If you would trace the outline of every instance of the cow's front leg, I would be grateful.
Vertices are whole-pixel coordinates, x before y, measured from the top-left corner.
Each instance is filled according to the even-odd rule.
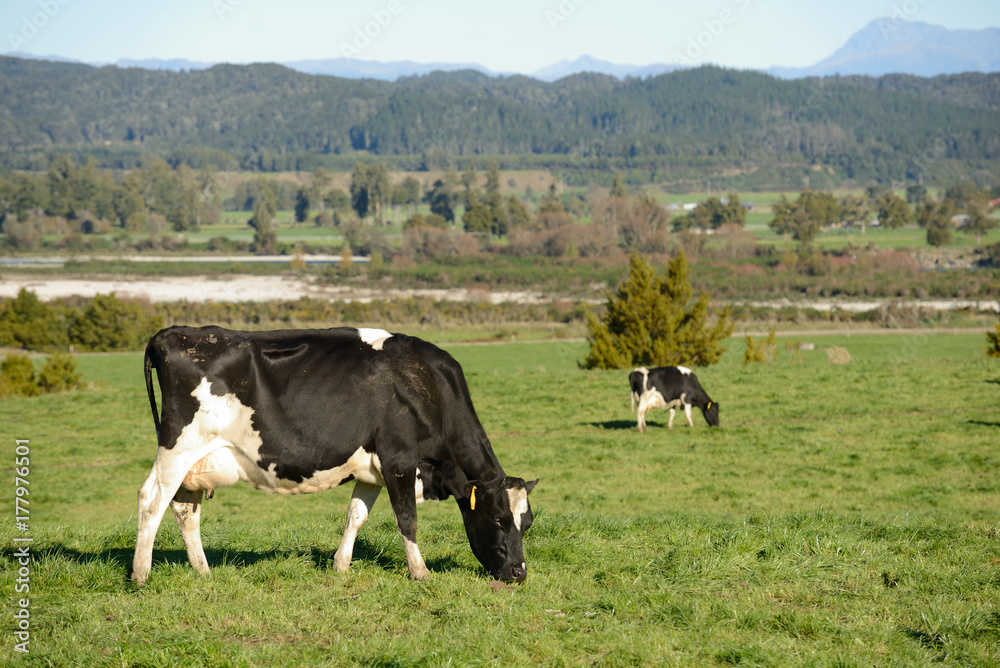
[[[355,483],[347,513],[347,520],[340,545],[334,557],[333,568],[339,571],[344,571],[348,570],[352,559],[354,543],[357,535],[367,518],[381,490],[380,486],[370,484],[359,481]]]
[[[200,530],[200,515],[203,490],[192,491],[181,487],[174,496],[171,506],[181,532],[190,563],[197,572],[208,575],[210,571],[201,541]]]
[[[396,521],[403,539],[409,572],[413,579],[420,580],[427,578],[430,574],[421,555],[416,542],[417,524],[415,491],[416,475],[415,468],[409,468],[404,471],[387,476],[383,473]]]
[[[692,418],[692,404],[684,404],[684,410],[686,419],[689,427],[693,427],[694,425]]]
[[[668,429],[672,429],[674,419],[676,410],[672,405],[669,409]]]

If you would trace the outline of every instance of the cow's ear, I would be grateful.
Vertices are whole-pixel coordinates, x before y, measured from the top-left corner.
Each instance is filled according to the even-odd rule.
[[[484,486],[482,481],[476,480],[467,482],[464,488],[464,492],[460,495],[456,494],[457,498],[466,499],[469,503],[470,510],[475,510],[477,505],[483,502]]]
[[[535,480],[526,482],[525,489],[526,487],[526,493],[530,493],[539,481],[538,479]]]

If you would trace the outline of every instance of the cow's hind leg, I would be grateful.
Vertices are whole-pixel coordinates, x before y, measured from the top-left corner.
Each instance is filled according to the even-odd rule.
[[[200,530],[200,516],[203,494],[202,490],[191,491],[181,486],[170,503],[181,532],[190,563],[197,572],[208,575],[210,571],[201,541]]]
[[[380,486],[357,481],[354,487],[348,509],[346,524],[340,545],[335,555],[333,565],[335,570],[344,571],[348,570],[352,559],[354,543],[358,532],[366,520],[381,490]]]
[[[639,432],[642,433],[646,431],[646,427],[645,414],[649,408],[647,395],[643,395],[638,402],[637,415],[637,427]]]
[[[193,461],[185,461],[180,458],[174,459],[171,452],[162,457],[163,450],[154,463],[152,470],[138,493],[138,529],[131,578],[141,584],[145,582],[151,569],[153,544],[164,513],[177,492],[186,473]]]

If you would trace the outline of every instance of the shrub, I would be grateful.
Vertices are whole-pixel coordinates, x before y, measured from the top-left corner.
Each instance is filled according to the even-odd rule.
[[[71,320],[69,328],[69,340],[80,350],[101,352],[125,350],[139,350],[143,348],[150,336],[163,327],[163,316],[151,314],[140,302],[120,300],[113,292],[106,295],[98,294]]]
[[[1000,323],[996,323],[994,331],[987,331],[986,334],[987,341],[986,352],[987,356],[993,358],[1000,358]]]
[[[769,332],[768,337],[759,341],[748,335],[746,337],[746,348],[743,361],[744,365],[753,363],[770,364],[776,361],[777,357],[777,348],[775,339],[776,333],[773,327]]]
[[[20,354],[14,354],[7,357],[0,365],[0,398],[6,398],[13,395],[28,396],[36,396],[42,392],[36,380],[33,361],[26,355]]]
[[[588,354],[581,366],[587,368],[620,369],[638,365],[651,366],[687,364],[701,366],[716,363],[726,349],[718,344],[732,332],[728,306],[717,317],[714,325],[710,325],[709,294],[704,293],[689,307],[693,292],[688,279],[689,269],[685,253],[681,251],[670,263],[666,274],[658,275],[639,255],[630,255],[630,272],[614,294],[609,294],[604,316],[599,320],[590,313],[587,318],[588,338],[591,344]]]
[[[75,358],[71,355],[62,353],[57,353],[48,358],[38,377],[38,384],[43,392],[50,393],[73,390],[80,386],[81,376],[76,370],[77,366]]]
[[[40,300],[34,292],[22,288],[15,299],[6,301],[0,308],[0,345],[22,348],[30,350],[54,350],[67,347],[68,342],[65,323],[59,311],[49,304]]]

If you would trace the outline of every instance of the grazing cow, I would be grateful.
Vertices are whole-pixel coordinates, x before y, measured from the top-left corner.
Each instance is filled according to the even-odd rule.
[[[200,511],[203,495],[210,499],[214,490],[243,481],[270,493],[295,494],[317,492],[355,479],[344,532],[332,566],[339,571],[349,569],[356,536],[382,488],[386,488],[403,541],[410,576],[421,580],[429,574],[416,543],[416,503],[455,496],[474,555],[495,579],[522,582],[527,574],[521,539],[533,520],[527,496],[537,482],[506,476],[476,415],[461,366],[448,353],[421,339],[377,329],[342,328],[241,333],[216,327],[170,327],[152,336],[145,352],[145,378],[159,445],[153,468],[138,494],[138,532],[131,578],[142,584],[149,576],[155,534],[168,505],[173,508],[192,567],[204,574],[210,573],[200,538]],[[151,370],[156,370],[162,401],[162,417],[158,417]]]
[[[638,405],[638,428],[640,432],[646,431],[645,412],[652,408],[669,408],[668,428],[672,428],[676,407],[682,406],[689,425],[693,427],[690,407],[695,406],[701,409],[708,424],[712,426],[719,426],[719,404],[710,399],[691,370],[682,366],[669,366],[650,369],[641,366],[629,375],[632,397],[632,411]]]

